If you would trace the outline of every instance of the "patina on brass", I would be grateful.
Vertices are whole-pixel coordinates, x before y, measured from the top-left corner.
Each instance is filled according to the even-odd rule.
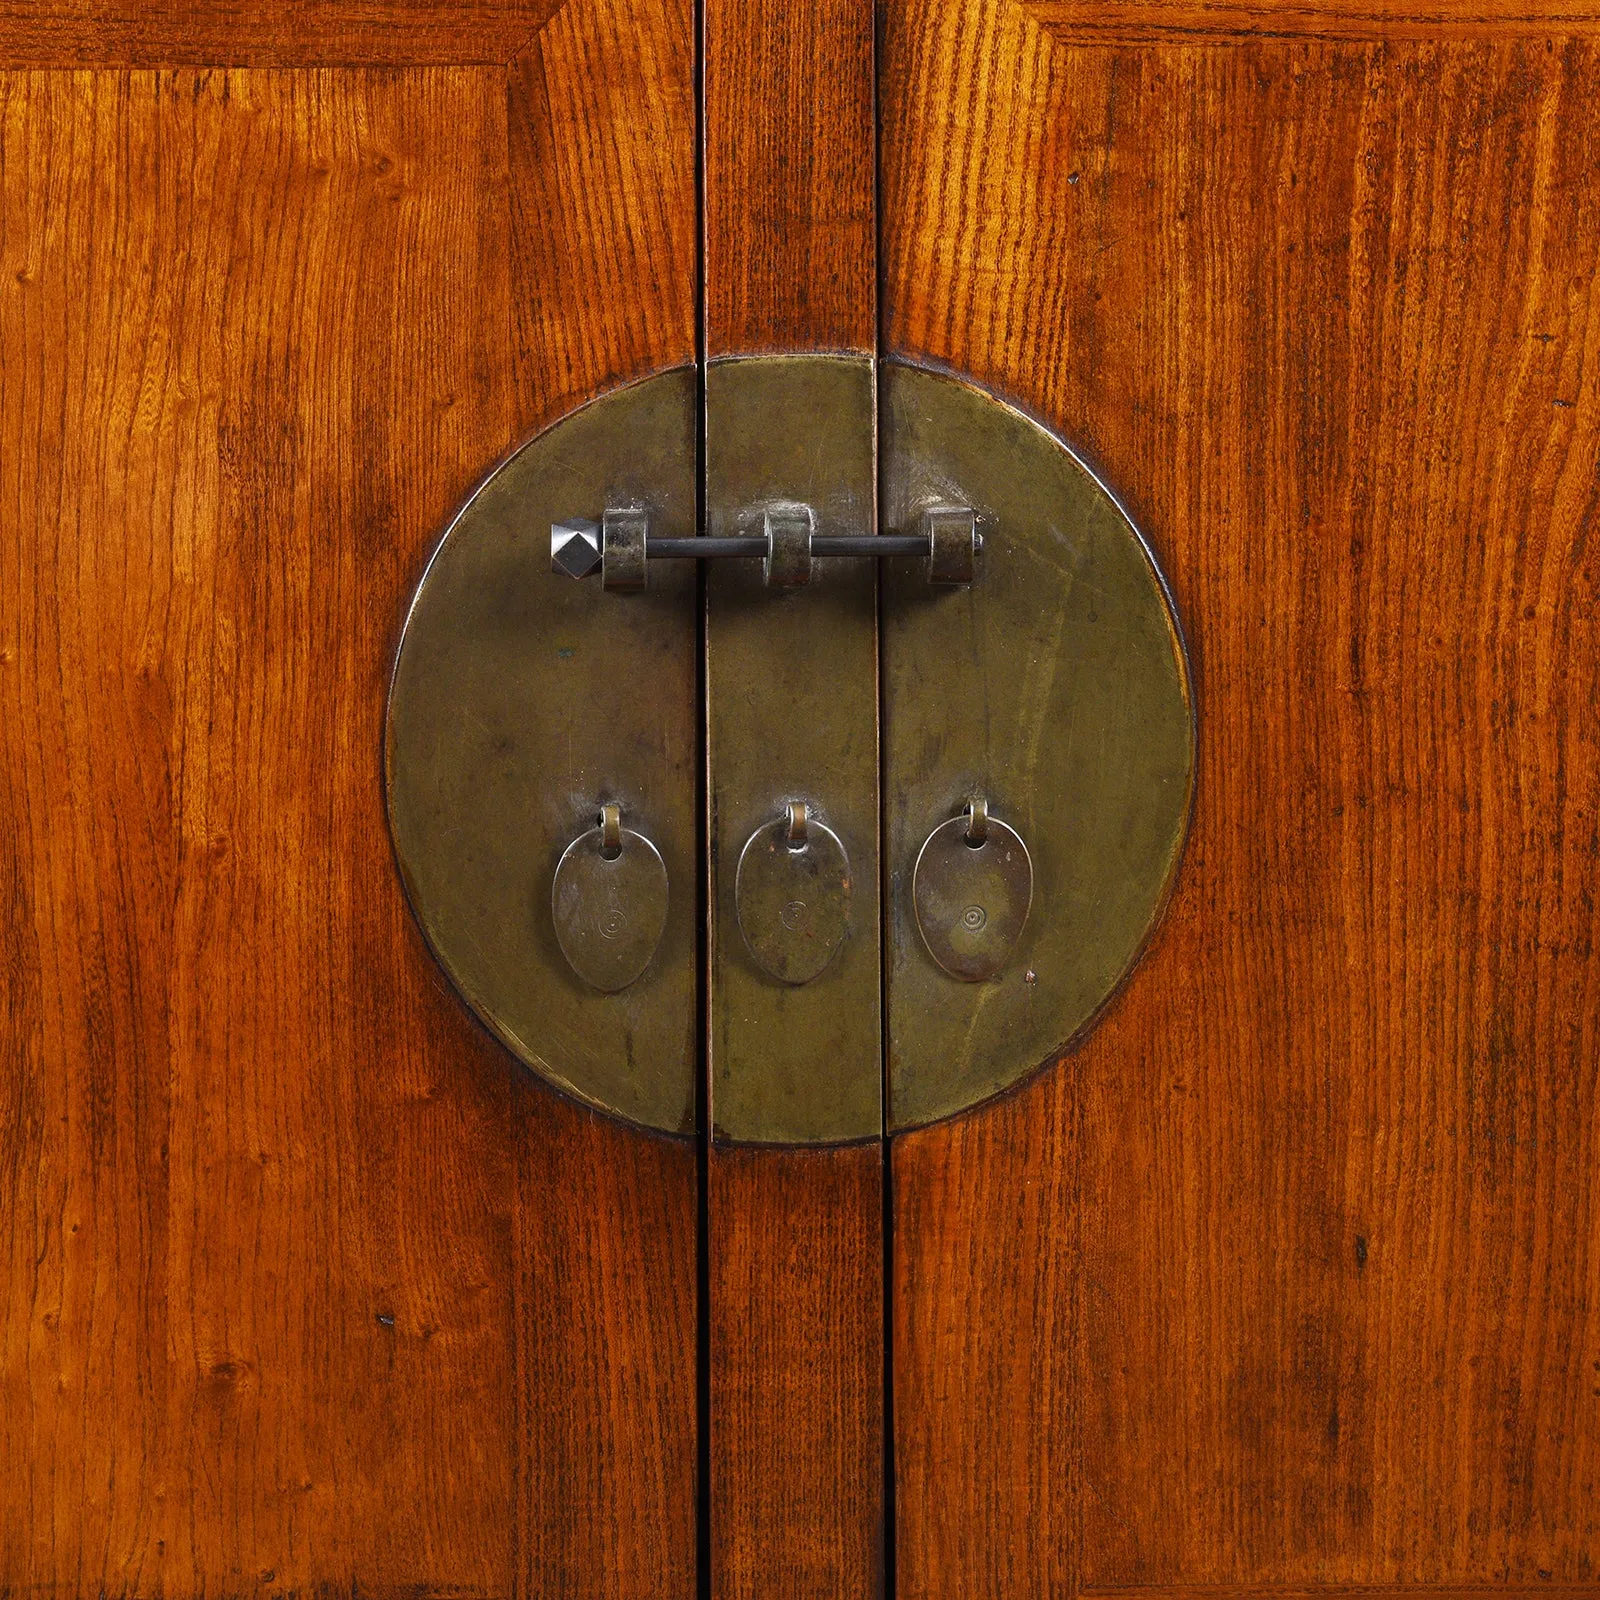
[[[613,994],[637,982],[652,961],[664,930],[670,901],[670,888],[664,862],[650,839],[621,824],[620,806],[611,801],[602,807],[595,827],[576,838],[559,859],[552,886],[552,915],[558,942],[572,969],[592,987]]]
[[[912,877],[912,898],[919,931],[929,953],[942,970],[963,981],[976,982],[996,977],[1012,957],[1030,910],[1033,884],[1031,859],[1023,839],[1005,823],[988,815],[986,799],[978,795],[969,802],[964,815],[941,824],[932,832],[919,853]]]
[[[696,526],[696,371],[688,366],[615,391],[561,419],[493,471],[451,524],[426,570],[405,623],[390,696],[386,757],[391,830],[411,904],[434,952],[462,995],[491,1030],[538,1074],[591,1105],[652,1128],[678,1133],[693,1129],[697,1026],[696,938],[698,706],[694,569],[670,562],[651,571],[643,593],[575,582],[551,570],[552,524],[579,540],[568,557],[578,569],[587,563],[585,529],[602,520],[631,534],[691,537]],[[639,915],[662,914],[659,944],[631,981],[609,994],[579,976],[561,952],[554,921],[553,886],[559,860],[575,839],[603,888],[595,821],[608,802],[633,832],[660,854],[662,909],[646,893]],[[608,983],[623,974],[601,961],[594,972]],[[623,581],[642,577],[641,554]]]
[[[713,1128],[718,1140],[794,1144],[879,1138],[882,1129],[878,829],[877,564],[869,557],[816,561],[803,585],[769,586],[755,562],[717,561],[707,567],[706,662],[710,869],[709,1039]],[[866,357],[784,356],[714,360],[706,369],[706,513],[711,537],[761,535],[770,520],[799,528],[803,506],[815,536],[872,536],[875,531],[875,373]],[[839,840],[851,867],[848,924],[838,951],[808,983],[795,986],[764,970],[740,933],[736,900],[737,866],[745,844],[799,798]]]
[[[750,953],[764,970],[783,983],[797,985],[811,982],[829,965],[849,930],[852,881],[848,857],[836,835],[811,814],[805,801],[790,802],[785,816],[754,832],[741,854],[736,875],[736,903],[740,928]]]
[[[887,901],[890,1127],[901,1130],[947,1116],[987,1099],[1056,1057],[1092,1020],[1135,962],[1165,903],[1185,836],[1195,768],[1190,679],[1176,619],[1151,553],[1118,503],[1062,441],[1018,411],[952,377],[890,362],[882,370],[883,523],[903,531],[939,507],[971,507],[982,539],[971,587],[930,586],[916,561],[886,563],[883,621],[885,836]],[[1026,841],[1033,868],[1032,905],[1013,950],[987,981],[961,981],[936,962],[917,929],[912,880],[918,855],[931,832],[958,816],[976,793]]]

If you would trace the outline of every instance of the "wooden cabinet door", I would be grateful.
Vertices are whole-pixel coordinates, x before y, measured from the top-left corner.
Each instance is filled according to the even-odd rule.
[[[883,346],[957,368],[1028,405],[1088,452],[1145,527],[1176,594],[1195,670],[1200,758],[1193,830],[1165,925],[1141,968],[1082,1048],[1007,1104],[898,1141],[893,1186],[896,1575],[901,1596],[1600,1593],[1600,1214],[1597,1210],[1600,818],[1600,288],[1600,17],[1591,6],[1158,5],[1041,0],[884,0],[879,69]]]
[[[696,1562],[696,1156],[692,1141],[648,1140],[544,1091],[473,1023],[432,962],[406,909],[384,821],[384,698],[404,606],[440,526],[480,475],[516,441],[607,385],[693,356],[695,335],[694,34],[688,1],[227,6],[6,6],[0,13],[0,1068],[0,1591],[44,1595],[692,1595]]]
[[[1600,294],[1600,11],[1580,6],[1162,5],[1107,0],[501,0],[12,4],[0,27],[0,1593],[94,1596],[987,1597],[1600,1594],[1600,965],[1593,946],[1600,865]],[[846,351],[948,367],[1030,410],[1090,458],[1147,532],[1184,622],[1196,685],[1199,766],[1190,842],[1164,923],[1134,976],[1075,1049],[998,1102],[887,1141],[790,1151],[643,1134],[546,1089],[476,1025],[428,954],[402,894],[383,817],[383,705],[406,602],[445,518],[510,446],[618,382],[699,359],[773,351]]]

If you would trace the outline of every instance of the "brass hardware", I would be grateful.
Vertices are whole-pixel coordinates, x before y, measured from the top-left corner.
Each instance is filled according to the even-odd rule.
[[[568,519],[551,525],[551,558],[553,571],[574,578],[582,578],[601,568],[603,560],[601,524],[587,519]]]
[[[1195,743],[1187,660],[1161,574],[1127,514],[1063,442],[1021,413],[958,379],[899,363],[817,355],[730,358],[704,369],[704,533],[696,531],[695,371],[687,367],[619,390],[568,416],[499,466],[456,517],[427,568],[406,622],[391,691],[387,750],[390,816],[398,862],[427,940],[467,1002],[525,1063],[592,1106],[674,1133],[692,1126],[697,1011],[694,919],[696,740],[706,763],[707,985],[712,1133],[719,1140],[797,1144],[869,1139],[956,1113],[1013,1085],[1082,1033],[1132,967],[1169,894],[1190,813]],[[692,559],[724,556],[706,569],[702,706],[697,700]]]
[[[713,1130],[718,1139],[782,1144],[877,1138],[882,1130],[876,596],[878,563],[857,558],[814,563],[810,583],[770,589],[746,562],[715,562],[707,570],[706,658],[710,939],[708,1008]],[[705,369],[706,520],[711,539],[764,536],[771,515],[809,507],[813,555],[826,537],[875,538],[875,365],[865,357],[785,356],[714,360]],[[849,867],[849,927],[832,958],[805,984],[776,981],[740,928],[739,862],[748,840],[772,829],[798,795],[816,799]]]
[[[1033,869],[1027,847],[1015,830],[989,815],[986,797],[978,793],[969,800],[964,815],[948,820],[933,830],[919,852],[913,874],[913,903],[919,931],[934,962],[952,977],[971,983],[994,978],[1007,962],[1027,920],[1033,893]]]
[[[981,850],[989,839],[988,803],[986,797],[978,793],[968,801],[962,834],[964,842],[974,850]]]
[[[765,509],[760,515],[761,533],[684,538],[649,535],[615,519],[631,514],[608,512],[604,524],[582,519],[561,520],[551,525],[552,570],[577,580],[604,569],[606,588],[644,588],[646,568],[639,563],[637,539],[642,538],[643,557],[649,561],[673,559],[763,559],[768,585],[786,587],[809,581],[811,559],[927,557],[930,583],[971,583],[982,538],[971,510],[945,508],[927,514],[927,531],[918,534],[816,535],[806,519],[806,506]],[[630,539],[626,553],[627,583],[610,577],[611,540]],[[775,571],[797,575],[777,577]]]
[[[934,507],[924,511],[929,556],[928,579],[932,584],[969,585],[975,580],[977,557],[983,543],[975,513],[969,508]]]
[[[646,555],[647,517],[642,511],[631,509],[607,509],[602,520],[602,585],[607,590],[632,593],[646,588]]]
[[[736,877],[736,906],[740,928],[750,953],[763,970],[782,983],[797,986],[809,983],[827,968],[848,933],[852,885],[847,855],[836,834],[812,814],[806,801],[789,802],[782,817],[752,834],[741,854]]]
[[[396,855],[416,916],[436,956],[467,1003],[520,1060],[554,1084],[590,1104],[651,1128],[679,1132],[693,1129],[698,1036],[695,894],[672,894],[653,961],[621,992],[606,993],[574,974],[552,916],[560,859],[577,835],[596,840],[596,797],[618,805],[620,821],[643,818],[666,875],[677,888],[697,882],[696,769],[699,726],[694,571],[677,565],[653,574],[649,590],[622,598],[552,577],[544,539],[552,524],[587,508],[607,508],[607,529],[632,520],[666,536],[692,536],[696,520],[696,370],[687,366],[616,390],[565,417],[496,467],[456,516],[427,566],[405,624],[391,688],[386,747],[389,811]],[[577,562],[601,555],[600,543],[569,522]]]
[[[974,1106],[1048,1062],[1087,1027],[1135,962],[1167,898],[1186,830],[1195,768],[1189,673],[1176,620],[1154,560],[1125,512],[1063,442],[1018,411],[957,379],[896,362],[882,366],[883,517],[901,529],[953,503],[973,508],[984,544],[971,587],[936,588],[892,562],[884,574],[883,643],[890,1128],[912,1127]],[[1004,818],[1032,855],[1032,908],[1008,958],[985,981],[955,982],[927,931],[950,911],[919,920],[934,839],[953,840],[952,861],[966,850],[964,805],[977,792],[987,797],[990,850]],[[954,818],[926,839],[931,819]]]
[[[622,831],[620,821],[620,807],[612,802],[606,802],[600,809],[598,824],[601,836],[601,857],[606,860],[614,860],[620,855],[622,846]],[[968,839],[973,838],[969,827]]]
[[[558,944],[575,972],[597,990],[612,994],[633,984],[650,965],[665,926],[669,902],[668,876],[662,857],[647,837],[621,825],[620,806],[610,801],[601,807],[595,827],[576,838],[562,855],[552,882],[552,913]]]
[[[785,833],[787,844],[791,850],[802,850],[807,843],[810,808],[805,801],[790,801],[786,807],[786,824]]]
[[[762,513],[762,522],[768,551],[763,566],[764,580],[769,587],[784,588],[797,587],[810,582],[812,567],[813,517],[809,507],[801,505],[792,507],[772,507]]]

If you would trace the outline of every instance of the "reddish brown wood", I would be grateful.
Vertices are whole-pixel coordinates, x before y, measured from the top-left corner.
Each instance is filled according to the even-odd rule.
[[[882,1378],[883,1374],[882,1153],[877,1144],[808,1151],[713,1147],[710,1160],[711,1584],[719,1600],[765,1600],[772,1595],[874,1595],[882,1585]]]
[[[397,0],[171,0],[0,0],[0,67],[327,66],[503,65],[526,47],[537,30],[562,7],[563,0],[454,0],[450,5]]]
[[[708,1183],[710,1338],[711,1586],[718,1599],[876,1593],[882,1581],[883,1237],[880,1145],[801,1152],[711,1147]],[[768,350],[872,350],[876,347],[873,9],[847,0],[712,0],[704,8],[704,240],[705,352],[712,356]]]
[[[486,339],[504,349],[505,270],[460,194],[493,194],[504,170],[502,73],[427,75],[14,77],[3,80],[4,273],[0,275],[1,562],[5,1057],[0,1142],[5,1285],[0,1290],[0,1579],[6,1587],[89,1594],[236,1592],[261,1585],[503,1590],[510,1571],[514,1450],[508,1066],[443,995],[397,892],[384,824],[377,752],[392,631],[428,532],[506,435],[505,359],[480,360]],[[427,1519],[384,1510],[427,1503]]]
[[[696,206],[695,184],[694,15],[692,0],[568,0],[511,70],[510,119],[514,327],[518,346],[516,412],[522,426],[548,423],[600,388],[695,358]]]
[[[520,1133],[515,1234],[520,1465],[516,1511],[517,1593],[686,1600],[696,1593],[696,1166],[692,1143],[637,1133],[524,1083],[517,1108],[527,1119]]]
[[[1201,0],[1178,4],[1160,0],[1022,0],[1032,17],[1066,43],[1165,43],[1182,46],[1219,39],[1417,40],[1506,38],[1517,33],[1546,37],[1594,33],[1600,22],[1600,8],[1591,0],[1481,0],[1469,5],[1457,0],[1418,6],[1410,0],[1304,0],[1286,4],[1278,0]]]
[[[516,1272],[520,1471],[517,1490],[516,1580],[520,1594],[685,1599],[696,1589],[698,1177],[693,1142],[647,1137],[518,1080]],[[530,433],[616,382],[695,358],[693,11],[689,0],[567,0],[509,74],[512,431]]]
[[[1536,1595],[1547,1600],[1593,1600],[1594,1585],[1538,1582],[1531,1584],[1378,1584],[1316,1583],[1273,1585],[1199,1584],[1091,1588],[1080,1591],[1085,1595],[1113,1600],[1529,1600]]]
[[[705,338],[708,356],[768,350],[875,350],[877,341],[874,197],[874,9],[858,0],[709,0],[704,9]]]
[[[0,1589],[68,1595],[318,1592],[686,1596],[694,1591],[694,1148],[632,1135],[539,1089],[473,1026],[424,950],[400,895],[384,824],[380,757],[383,702],[399,616],[437,528],[478,475],[541,413],[540,373],[559,364],[565,397],[614,379],[617,349],[637,366],[681,360],[694,287],[683,257],[614,256],[585,327],[514,317],[513,304],[556,299],[555,263],[508,201],[507,74],[502,70],[0,76],[0,1217]],[[611,182],[619,158],[604,129],[511,95],[518,147],[540,149],[576,181]],[[565,107],[619,35],[578,10],[540,40],[550,98]],[[692,161],[693,121],[680,88],[643,99],[655,146]],[[688,10],[634,6],[643,34],[688,59]]]
[[[1593,1587],[1600,1574],[1600,1188],[1596,1159],[1600,976],[1593,943],[1600,864],[1600,632],[1594,540],[1600,513],[1600,56],[1591,42],[1163,45],[1072,49],[1010,3],[894,0],[886,21],[884,99],[886,324],[893,349],[950,362],[1028,403],[1087,447],[1151,532],[1189,630],[1199,686],[1200,784],[1193,839],[1165,930],[1103,1026],[1065,1067],[968,1125],[911,1135],[896,1151],[898,1562],[902,1595],[1055,1595],[1064,1560],[1088,1591],[1408,1584]],[[1020,1434],[1056,1450],[1077,1431],[1079,1550],[1030,1457],[995,1444]],[[1058,1355],[1040,1276],[1079,1281],[1071,1358]]]
[[[1080,1475],[1077,1459],[1072,1317],[1078,1277],[1073,1099],[1059,1078],[1037,1090],[893,1142],[894,1217],[893,1358],[897,1594],[903,1597],[1032,1595],[1051,1596],[1073,1593]]]

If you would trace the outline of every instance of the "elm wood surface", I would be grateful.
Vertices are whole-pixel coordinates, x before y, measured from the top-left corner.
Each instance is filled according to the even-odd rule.
[[[503,65],[527,48],[538,30],[562,9],[563,0],[368,0],[122,0],[0,0],[0,67],[335,66]],[[648,4],[640,9],[647,29],[658,8]]]
[[[697,227],[693,0],[566,0],[510,69],[510,152],[514,410],[519,435],[553,421],[601,389],[696,359]]]
[[[883,47],[885,329],[892,351],[948,362],[1024,401],[1090,451],[1154,539],[1195,655],[1201,749],[1196,821],[1172,907],[1148,959],[1082,1051],[1007,1103],[895,1144],[897,1562],[902,1595],[1285,1591],[1395,1584],[1592,1591],[1600,1581],[1600,1232],[1596,1085],[1600,975],[1593,945],[1600,860],[1600,648],[1595,537],[1600,487],[1600,54],[1584,39],[1071,47],[1038,24],[1055,12],[996,0],[890,0]],[[1046,1484],[1015,1437],[1076,1463]],[[1050,1341],[1066,1316],[1077,1330],[1068,1354]]]
[[[1600,8],[1591,0],[1516,0],[1509,4],[1486,0],[1471,4],[1456,0],[1417,5],[1411,0],[1304,0],[1292,5],[1260,0],[1250,3],[1167,3],[1163,0],[1022,0],[1036,20],[1069,45],[1105,42],[1164,42],[1192,44],[1215,38],[1310,38],[1322,40],[1413,40],[1451,38],[1504,38],[1520,32],[1541,37],[1596,32],[1600,27]]]
[[[879,1144],[793,1152],[711,1145],[707,1153],[709,1348],[710,1587],[719,1600],[773,1594],[872,1594],[881,1586],[883,1567],[883,1152]],[[703,8],[703,338],[706,357],[774,350],[874,350],[876,345],[874,182],[874,13],[858,0],[710,0]]]
[[[882,1475],[883,1361],[882,1148],[874,1143],[809,1150],[713,1146],[709,1175],[711,1418],[711,1592],[721,1600],[769,1600],[772,1595],[878,1595],[883,1582]],[[869,1221],[878,1229],[870,1250],[862,1237]]]
[[[766,351],[876,350],[874,7],[863,0],[705,0],[703,26],[705,351],[708,357]]]
[[[693,273],[663,262],[652,310],[600,260],[583,327],[513,312],[513,300],[546,301],[555,264],[507,201],[507,75],[494,71],[18,75],[0,81],[0,899],[4,900],[0,1103],[0,1588],[111,1595],[358,1587],[370,1593],[685,1595],[694,1591],[694,1150],[642,1139],[538,1088],[472,1025],[428,957],[399,896],[383,822],[379,746],[387,671],[399,615],[436,529],[489,460],[620,363],[681,360],[684,342],[660,332],[674,290],[691,325]],[[541,42],[546,87],[560,104],[618,34],[610,11],[574,8]],[[515,135],[569,172],[611,184],[620,161],[616,137],[565,112],[555,128]],[[693,150],[692,105],[662,89],[655,152]],[[688,59],[687,10],[662,7],[652,31]],[[563,383],[547,395],[536,373],[547,357]],[[512,117],[539,117],[538,105],[512,94]]]
[[[1595,1593],[1593,1584],[1565,1584],[1540,1580],[1530,1585],[1486,1584],[1370,1584],[1318,1583],[1279,1585],[1197,1584],[1091,1588],[1080,1591],[1087,1596],[1103,1597],[1107,1600],[1518,1600],[1539,1595],[1547,1600],[1591,1600]]]

